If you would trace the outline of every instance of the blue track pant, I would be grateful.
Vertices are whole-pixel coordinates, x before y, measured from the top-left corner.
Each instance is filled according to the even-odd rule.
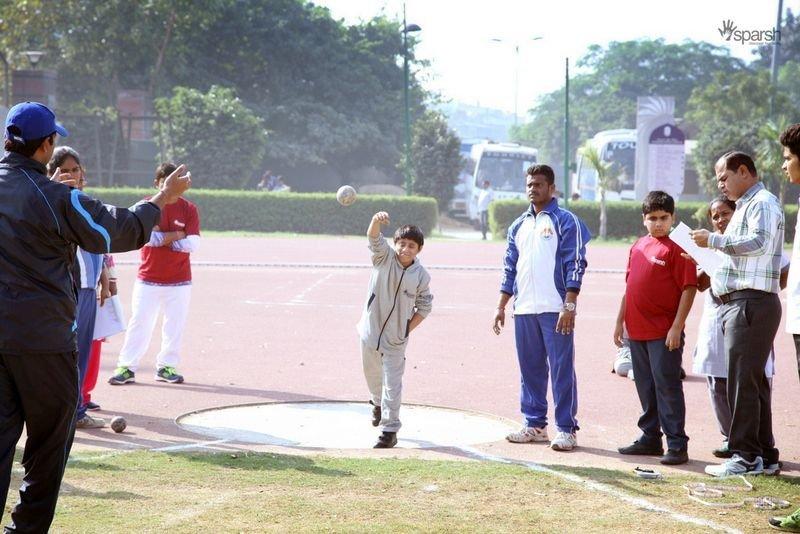
[[[77,334],[79,379],[78,383],[79,395],[79,404],[76,416],[76,420],[80,420],[86,413],[86,406],[83,402],[81,392],[84,379],[87,371],[96,318],[97,294],[95,288],[80,288],[78,295],[77,322]]]
[[[558,430],[572,433],[579,429],[576,418],[577,408],[577,390],[574,366],[574,334],[564,335],[556,332],[555,328],[558,320],[559,313],[514,315],[516,347],[521,374],[521,411],[526,420],[527,427],[545,427],[547,423],[547,396],[548,374],[551,379],[553,396],[555,407],[555,417]]]

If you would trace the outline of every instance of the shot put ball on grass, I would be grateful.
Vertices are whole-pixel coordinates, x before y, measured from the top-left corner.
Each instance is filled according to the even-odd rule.
[[[356,201],[357,195],[355,190],[352,186],[344,185],[338,189],[336,197],[338,202],[343,206],[348,206],[352,204]]]

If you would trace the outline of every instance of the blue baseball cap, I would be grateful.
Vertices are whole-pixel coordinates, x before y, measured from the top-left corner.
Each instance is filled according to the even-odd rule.
[[[15,105],[8,112],[5,124],[6,138],[21,143],[43,138],[55,133],[67,138],[69,132],[60,124],[56,120],[54,112],[44,105],[36,102],[24,102]]]

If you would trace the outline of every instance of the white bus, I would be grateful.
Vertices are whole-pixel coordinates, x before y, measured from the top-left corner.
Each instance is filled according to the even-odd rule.
[[[635,159],[637,135],[635,129],[619,129],[598,132],[589,142],[597,151],[603,161],[616,164],[620,172],[618,189],[606,192],[606,200],[634,199],[635,175]],[[579,148],[576,158],[577,166],[572,191],[579,193],[582,200],[594,201],[599,199],[599,194],[597,180],[597,172],[582,155]]]
[[[494,200],[526,198],[526,184],[525,177],[527,168],[537,163],[538,150],[513,143],[503,143],[483,142],[472,146],[470,158],[474,164],[474,168],[471,178],[467,181],[465,194],[467,201],[467,217],[474,222],[479,222],[477,203],[483,181],[488,179],[494,192]]]

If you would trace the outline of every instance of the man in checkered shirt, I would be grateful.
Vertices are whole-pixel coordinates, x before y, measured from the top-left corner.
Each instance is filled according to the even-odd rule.
[[[764,370],[781,319],[781,304],[778,296],[781,258],[784,236],[784,216],[779,200],[762,185],[751,156],[740,152],[728,152],[717,161],[715,169],[719,190],[731,200],[736,201],[736,209],[724,234],[711,234],[706,230],[695,230],[692,237],[699,246],[713,249],[722,253],[723,263],[712,275],[711,289],[723,302],[723,320],[724,342],[728,365],[728,398],[731,403],[732,419],[729,437],[729,447],[734,456],[721,465],[707,466],[706,473],[716,476],[751,474],[776,474],[779,469],[778,454],[772,432],[771,407],[771,389]]]

